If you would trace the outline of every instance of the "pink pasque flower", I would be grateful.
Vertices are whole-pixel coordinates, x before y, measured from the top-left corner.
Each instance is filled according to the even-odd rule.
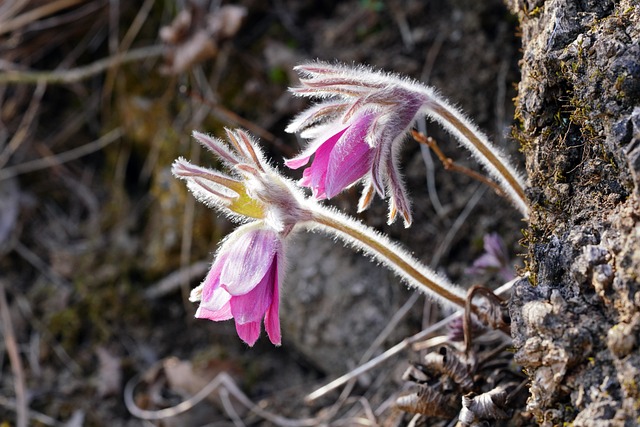
[[[221,246],[214,262],[203,283],[191,292],[191,301],[201,301],[195,317],[218,321],[234,318],[238,336],[250,346],[254,345],[260,334],[263,317],[265,328],[271,342],[276,345],[281,345],[281,337],[279,315],[279,289],[281,277],[283,272],[284,254],[283,240],[277,232],[256,221],[240,227],[228,236]]]
[[[488,273],[497,272],[501,279],[505,281],[511,280],[515,277],[515,273],[512,260],[509,257],[503,239],[496,233],[485,234],[483,240],[485,253],[475,260],[472,266],[465,271],[469,274],[476,275],[480,275]]]
[[[293,94],[322,99],[319,103],[298,115],[287,128],[287,132],[301,132],[301,137],[312,140],[301,154],[287,161],[286,165],[292,168],[298,168],[306,164],[315,152],[315,157],[311,165],[305,170],[301,184],[312,188],[315,198],[330,198],[351,185],[362,180],[365,184],[359,207],[360,211],[366,209],[371,202],[374,189],[382,198],[388,193],[390,201],[389,223],[393,222],[399,212],[403,216],[406,227],[411,223],[410,205],[397,161],[400,145],[417,119],[423,115],[428,99],[417,83],[363,67],[351,67],[317,62],[297,66],[296,70],[301,74],[301,86],[292,89]]]
[[[370,112],[366,112],[354,118],[348,125],[337,128],[333,123],[323,127],[319,137],[305,150],[297,156],[284,162],[291,169],[297,169],[307,164],[311,156],[315,154],[314,158],[310,166],[305,169],[300,184],[312,189],[313,195],[318,199],[332,198],[343,190],[361,179],[371,169],[372,153],[371,147],[364,140],[375,116]]]
[[[363,138],[357,141],[353,139],[354,144],[367,143],[372,153],[364,157],[370,167],[348,164],[352,159],[334,157],[320,163],[328,162],[327,171],[333,162],[340,167],[355,168],[349,181],[342,183],[342,188],[360,179],[365,183],[359,205],[359,211],[366,209],[372,200],[374,192],[389,199],[389,223],[394,221],[399,212],[403,217],[405,226],[409,226],[411,222],[410,206],[398,164],[398,155],[401,144],[417,120],[426,117],[438,122],[475,156],[520,211],[527,217],[529,209],[525,195],[523,179],[511,165],[506,155],[497,147],[461,112],[444,99],[432,88],[411,80],[365,67],[313,62],[295,67],[300,75],[300,86],[290,90],[296,95],[319,99],[318,103],[299,114],[286,130],[311,140],[309,147],[305,151],[305,155],[316,152],[340,130],[354,126],[366,113],[369,124]],[[343,149],[343,153],[349,153],[363,149],[359,148]]]
[[[175,160],[172,169],[175,176],[186,181],[188,187],[197,199],[225,214],[232,220],[243,224],[221,242],[214,262],[205,280],[192,291],[190,299],[194,302],[201,301],[195,317],[218,321],[234,318],[239,337],[250,345],[254,344],[259,337],[263,320],[270,340],[278,346],[281,341],[279,314],[279,289],[284,273],[285,258],[284,245],[286,238],[296,231],[297,225],[312,220],[313,216],[306,196],[299,186],[284,177],[266,161],[256,141],[242,130],[227,130],[228,142],[194,131],[194,136],[202,145],[214,153],[226,168],[225,172],[194,165],[182,158]]]

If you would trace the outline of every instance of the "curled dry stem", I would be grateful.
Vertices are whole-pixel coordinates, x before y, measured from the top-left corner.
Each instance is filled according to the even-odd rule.
[[[463,324],[465,351],[468,357],[472,347],[472,322],[471,313],[476,314],[479,319],[494,329],[500,330],[508,335],[510,334],[510,322],[504,310],[504,305],[505,301],[488,288],[480,285],[473,285],[468,291],[465,306]],[[473,304],[473,300],[476,295],[484,296],[487,301],[488,305],[487,309],[482,309]]]

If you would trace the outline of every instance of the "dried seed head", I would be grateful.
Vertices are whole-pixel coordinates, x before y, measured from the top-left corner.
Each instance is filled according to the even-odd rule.
[[[425,368],[429,371],[434,371],[444,376],[451,378],[464,392],[473,389],[473,381],[469,366],[461,360],[461,357],[456,351],[449,347],[443,346],[436,352],[429,353],[425,357]]]
[[[464,426],[473,426],[480,425],[479,423],[484,420],[489,420],[506,419],[510,417],[505,410],[505,406],[507,398],[507,393],[505,389],[501,387],[497,387],[488,392],[478,395],[470,394],[463,396],[462,401],[463,406],[459,415],[459,421]]]
[[[421,386],[417,392],[399,397],[396,401],[396,406],[403,411],[411,413],[444,418],[455,416],[457,409],[455,394],[444,394],[433,389],[427,386]]]

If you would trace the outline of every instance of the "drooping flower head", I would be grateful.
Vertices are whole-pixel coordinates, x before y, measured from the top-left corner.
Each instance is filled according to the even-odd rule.
[[[188,187],[198,200],[223,212],[233,220],[244,223],[223,241],[216,255],[215,260],[205,280],[191,294],[191,301],[201,301],[195,317],[218,321],[234,318],[238,335],[251,346],[255,343],[260,333],[263,318],[268,336],[274,344],[279,345],[281,341],[279,321],[279,286],[284,274],[285,256],[285,241],[296,225],[309,220],[312,214],[306,207],[306,197],[294,183],[284,178],[267,163],[254,141],[243,131],[226,131],[230,144],[194,131],[194,137],[217,156],[229,168],[229,174],[193,165],[181,157],[175,161],[172,168],[174,175],[186,181]]]
[[[401,143],[417,120],[423,117],[428,117],[438,122],[477,158],[516,207],[527,217],[529,210],[525,196],[523,180],[500,149],[494,146],[480,130],[456,108],[451,105],[433,89],[414,81],[360,66],[354,67],[316,62],[295,67],[301,76],[299,87],[291,89],[295,95],[320,99],[320,101],[297,116],[286,130],[293,133],[297,132],[310,141],[303,153],[285,162],[288,166],[295,169],[304,166],[315,153],[311,165],[305,170],[301,184],[311,188],[316,198],[329,198],[346,188],[360,181],[365,182],[359,205],[359,211],[366,209],[371,202],[374,192],[389,199],[389,224],[395,220],[399,212],[407,227],[412,221],[409,202],[398,164],[398,154]]]
[[[305,170],[301,184],[311,188],[316,198],[330,198],[351,185],[361,180],[366,183],[358,210],[365,210],[371,202],[374,190],[383,198],[388,192],[390,201],[389,222],[393,222],[399,212],[403,216],[406,227],[411,223],[410,205],[398,167],[397,154],[401,143],[416,120],[428,98],[416,88],[413,82],[363,67],[350,67],[316,62],[295,67],[301,76],[301,86],[291,90],[296,95],[323,99],[318,103],[297,116],[286,130],[290,132],[301,132],[301,137],[312,140],[303,152],[285,163],[289,167],[298,168],[307,164],[311,156],[315,154],[312,164]]]

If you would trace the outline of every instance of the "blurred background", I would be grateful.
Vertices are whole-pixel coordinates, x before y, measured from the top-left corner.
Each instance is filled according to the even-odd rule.
[[[233,322],[215,323],[194,319],[195,305],[187,301],[189,290],[204,278],[218,242],[234,225],[195,201],[170,173],[171,162],[180,155],[202,165],[215,165],[215,160],[190,138],[193,129],[221,136],[225,127],[243,127],[260,138],[270,159],[277,165],[300,149],[301,141],[283,131],[290,119],[308,104],[286,92],[298,80],[291,67],[311,59],[367,64],[409,76],[434,86],[468,115],[521,165],[518,144],[510,139],[519,55],[516,22],[499,0],[372,0],[314,1],[308,0],[236,1],[6,0],[0,4],[0,312],[0,426],[11,426],[24,419],[35,426],[137,426],[314,425],[310,420],[295,424],[294,419],[323,416],[328,425],[401,425],[409,419],[391,405],[403,385],[400,377],[409,360],[418,360],[419,352],[405,352],[359,378],[346,399],[334,392],[313,403],[305,403],[304,396],[441,317],[440,308],[407,290],[392,274],[320,234],[298,237],[282,293],[283,347],[275,348],[264,337],[251,349],[236,337]],[[491,232],[501,236],[513,264],[517,264],[521,223],[517,212],[484,185],[444,169],[435,156],[414,141],[407,141],[401,158],[413,202],[415,221],[412,229],[386,225],[386,204],[379,200],[359,218],[408,246],[416,256],[462,285],[504,283],[498,274],[469,274],[469,268],[483,252],[483,238]],[[133,416],[124,401],[146,410],[169,408],[195,394],[220,373],[259,406],[288,419],[269,419],[239,405],[231,386],[213,391],[204,401],[178,416],[145,422]],[[425,130],[457,163],[479,169],[446,133],[429,122]],[[356,187],[331,202],[354,216],[359,192]]]

